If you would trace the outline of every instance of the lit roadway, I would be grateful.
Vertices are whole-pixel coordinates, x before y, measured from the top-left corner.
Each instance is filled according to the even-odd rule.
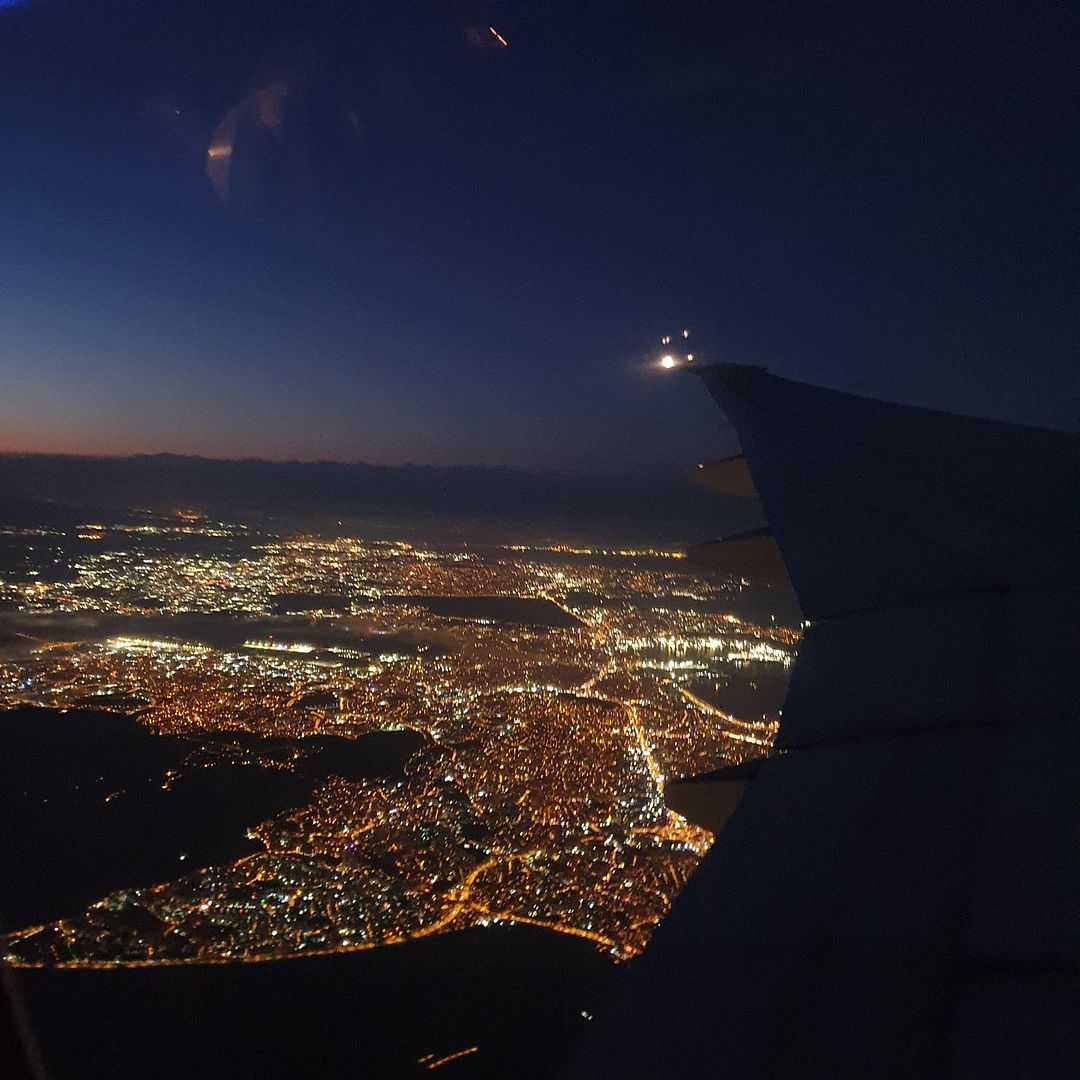
[[[713,706],[684,687],[678,686],[679,693],[689,701],[709,714],[720,716],[728,723],[743,729],[743,733],[737,732],[725,731],[725,735],[733,740],[768,747],[772,746],[772,739],[749,734],[750,731],[758,731],[761,727],[738,719]]]

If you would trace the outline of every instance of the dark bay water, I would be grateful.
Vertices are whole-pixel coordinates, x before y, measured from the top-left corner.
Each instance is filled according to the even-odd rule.
[[[551,627],[573,627],[581,625],[581,621],[549,600],[542,598],[499,596],[450,596],[401,595],[384,597],[387,602],[399,602],[419,605],[434,614],[450,618],[481,619],[505,623]]]
[[[0,713],[0,859],[6,871],[0,877],[0,927],[11,929],[74,914],[112,890],[163,882],[205,865],[232,860],[258,849],[245,835],[247,828],[290,808],[306,804],[314,787],[329,773],[351,778],[399,775],[406,759],[424,744],[424,738],[413,731],[377,732],[353,740],[323,736],[301,741],[308,753],[295,772],[224,762],[209,768],[182,769],[182,761],[201,745],[217,741],[154,735],[130,716],[80,710],[19,709]],[[229,733],[228,741],[267,754],[279,753],[292,742]],[[182,774],[165,784],[165,773],[177,770]]]

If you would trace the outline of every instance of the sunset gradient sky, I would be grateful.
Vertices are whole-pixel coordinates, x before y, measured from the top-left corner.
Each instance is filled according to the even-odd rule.
[[[628,462],[697,460],[728,446],[721,420],[696,380],[658,375],[647,365],[662,334],[689,327],[704,358],[764,364],[783,375],[887,399],[1057,427],[1073,424],[1077,202],[1074,189],[1077,124],[1071,98],[1077,24],[1059,4],[627,4],[209,3],[53,2],[0,9],[0,128],[5,196],[0,206],[0,449],[103,453],[158,452],[428,463],[483,462],[529,467],[611,468]]]

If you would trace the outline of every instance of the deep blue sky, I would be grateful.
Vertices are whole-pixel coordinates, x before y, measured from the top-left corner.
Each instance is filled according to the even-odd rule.
[[[1073,76],[1078,27],[1066,4],[871,3],[466,3],[72,2],[0,5],[0,449],[201,454],[585,468],[693,460],[728,448],[720,418],[697,380],[651,374],[644,361],[662,333],[690,326],[698,352],[853,392],[1025,422],[1071,427],[1075,417],[1076,115]],[[207,149],[231,143],[228,185],[207,175]],[[485,30],[491,23],[510,43],[503,49]]]

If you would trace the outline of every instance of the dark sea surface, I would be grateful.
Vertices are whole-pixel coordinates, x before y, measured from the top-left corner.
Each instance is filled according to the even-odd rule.
[[[776,719],[781,711],[791,679],[792,666],[763,662],[749,662],[739,666],[726,665],[723,673],[711,678],[696,679],[689,684],[689,689],[698,697],[709,704],[744,721],[757,721],[763,718]]]
[[[409,603],[422,607],[434,614],[449,618],[478,619],[505,623],[549,627],[575,627],[583,624],[577,618],[549,600],[542,598],[523,598],[507,596],[469,596],[389,595],[383,598],[387,602]]]
[[[582,1013],[602,1019],[607,1005],[627,977],[628,965],[617,966],[587,942],[532,927],[490,926],[352,954],[250,965],[99,971],[19,971],[16,977],[51,1080],[101,1080],[128,1077],[198,1080],[385,1080],[432,1075],[418,1060],[431,1053],[436,1059],[474,1045],[478,1051],[437,1069],[436,1077],[484,1080],[545,1080],[557,1077],[593,1024]]]
[[[292,593],[277,593],[270,596],[269,607],[273,615],[282,615],[304,613],[315,611],[332,611],[348,613],[350,609],[349,597],[339,594],[316,593],[310,592],[294,592]]]

